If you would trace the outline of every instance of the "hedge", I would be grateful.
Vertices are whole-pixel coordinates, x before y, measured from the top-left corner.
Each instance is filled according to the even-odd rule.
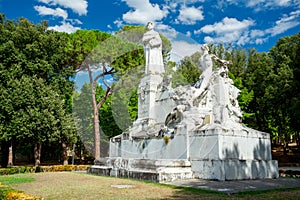
[[[54,165],[52,166],[19,166],[7,168],[4,168],[0,169],[0,175],[10,175],[20,173],[29,173],[48,172],[53,172],[72,171],[83,171],[87,170],[88,167],[90,167],[90,165]]]

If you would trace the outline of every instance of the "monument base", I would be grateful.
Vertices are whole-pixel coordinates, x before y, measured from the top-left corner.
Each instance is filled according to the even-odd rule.
[[[278,178],[278,166],[277,161],[273,160],[215,160],[192,160],[192,170],[194,173],[194,178],[206,179],[215,180],[222,180],[220,181],[229,180],[234,180],[257,179],[269,179]]]
[[[158,182],[173,181],[179,179],[185,179],[196,178],[222,181],[227,180],[259,179],[278,178],[278,162],[272,159],[270,138],[269,134],[251,129],[245,127],[241,129],[226,129],[218,124],[210,124],[201,128],[196,128],[188,132],[186,127],[182,125],[177,127],[177,131],[173,138],[169,138],[168,144],[163,138],[133,139],[129,139],[111,140],[110,147],[110,158],[95,159],[95,165],[89,169],[89,173],[108,176],[128,178]]]
[[[218,124],[210,124],[195,130],[191,133],[189,138],[190,144],[190,155],[189,159],[191,163],[192,169],[195,178],[218,180],[231,180],[256,179],[277,178],[279,177],[278,170],[278,164],[276,160],[272,160],[270,136],[269,134],[245,127],[237,129],[227,129]]]
[[[193,178],[193,173],[191,169],[191,165],[189,161],[185,160],[165,160],[167,159],[158,160],[134,159],[114,158],[107,159],[107,165],[98,165],[96,164],[88,169],[88,173],[96,174],[99,175],[116,177],[123,178],[130,178],[140,180],[146,180],[156,182],[168,182],[180,179],[189,179]]]

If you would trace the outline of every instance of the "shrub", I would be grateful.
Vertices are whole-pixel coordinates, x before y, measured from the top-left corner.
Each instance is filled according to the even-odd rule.
[[[54,165],[52,166],[25,166],[6,168],[0,169],[0,175],[10,175],[20,173],[32,173],[37,172],[35,173],[42,172],[53,172],[72,171],[80,171],[87,170],[87,168],[91,165]]]
[[[24,194],[26,193],[11,191],[13,192],[9,192],[6,197],[6,200],[41,200],[44,198],[39,198],[34,196],[28,195],[30,194]]]
[[[16,191],[15,190],[7,186],[5,186],[1,184],[0,187],[0,199],[6,199],[7,194],[12,191]]]
[[[14,189],[8,186],[2,185],[0,182],[0,199],[13,200],[42,200],[43,198],[33,196]]]

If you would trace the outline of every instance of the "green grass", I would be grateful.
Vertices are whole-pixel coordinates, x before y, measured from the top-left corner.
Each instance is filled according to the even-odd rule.
[[[27,177],[26,175],[20,174],[21,175],[17,174],[19,175],[8,175],[0,176],[0,182],[4,185],[12,185],[16,184],[32,182],[36,180],[35,179],[31,177]]]
[[[234,194],[235,197],[244,198],[255,197],[259,199],[283,199],[287,200],[289,199],[293,200],[300,199],[300,187],[296,188],[283,188],[271,190],[266,190],[250,191],[240,192],[236,194]]]
[[[45,200],[50,199],[123,199],[223,199],[248,199],[252,200],[261,199],[280,199],[289,200],[300,199],[300,188],[290,189],[281,189],[265,191],[251,191],[228,195],[220,192],[193,188],[168,185],[150,182],[136,181],[137,180],[97,176],[83,173],[67,172],[51,172],[49,173],[43,173],[23,174],[4,176],[0,176],[0,182],[7,184],[11,184],[12,189],[13,188],[35,196],[42,196]],[[117,185],[132,185],[132,188],[120,189],[113,187],[111,187]]]

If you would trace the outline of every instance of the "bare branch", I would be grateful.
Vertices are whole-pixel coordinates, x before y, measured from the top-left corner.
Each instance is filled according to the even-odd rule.
[[[112,94],[111,87],[108,87],[104,96],[98,104],[97,107],[98,111],[99,110],[105,102],[108,97]]]
[[[111,68],[108,72],[107,69],[108,68],[104,67],[103,72],[99,74],[94,78],[94,82],[98,82],[97,81],[100,77],[104,77],[105,75],[109,75],[115,73],[113,72],[114,68]]]
[[[104,76],[102,76],[102,80],[106,87],[110,89],[111,89],[111,87],[106,81],[104,78]]]

